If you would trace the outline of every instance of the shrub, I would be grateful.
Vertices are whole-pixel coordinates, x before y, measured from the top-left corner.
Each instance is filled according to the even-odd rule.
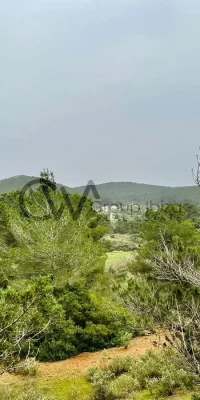
[[[98,367],[90,371],[88,378],[94,388],[95,400],[127,399],[131,400],[130,396],[136,397],[136,395],[139,390],[148,389],[154,396],[154,398],[160,398],[166,395],[172,395],[175,391],[177,389],[183,390],[192,388],[195,383],[196,376],[187,371],[186,367],[183,360],[177,352],[169,348],[161,352],[151,350],[142,355],[139,359],[135,360],[129,357],[123,358],[118,357],[102,367]]]
[[[174,393],[175,389],[182,389],[190,388],[194,385],[195,381],[195,376],[187,371],[186,367],[182,358],[175,352],[170,348],[162,352],[158,352],[151,350],[140,357],[140,359],[136,361],[134,366],[131,369],[131,373],[133,377],[137,378],[140,383],[141,388],[146,388],[155,389],[158,395],[170,395]]]
[[[124,348],[127,349],[129,346],[132,338],[132,334],[131,333],[126,331],[121,337]]]
[[[15,369],[15,373],[20,374],[18,375],[30,376],[32,377],[37,375],[38,369],[38,362],[34,359],[36,358],[30,358],[25,361],[24,361],[17,365],[17,366]]]
[[[109,383],[112,379],[114,375],[113,375],[111,371],[107,370],[109,369],[105,367],[102,368],[95,367],[88,369],[88,374],[87,379],[91,382],[94,389],[93,399],[96,400],[108,400],[108,398],[112,397],[109,388]]]
[[[115,398],[118,398],[123,399],[128,397],[128,395],[129,395],[135,391],[137,391],[140,389],[140,385],[137,379],[134,379],[131,375],[127,374],[122,374],[116,379],[110,383],[109,388],[109,392],[113,394],[111,395]]]
[[[161,378],[159,383],[160,385],[158,392],[161,395],[171,395],[174,393],[175,389],[179,389],[184,390],[191,388],[194,384],[194,380],[188,372],[182,369],[171,368],[173,369],[171,371],[167,369],[163,371],[163,374]]]
[[[113,359],[109,365],[109,369],[114,376],[117,377],[121,375],[122,374],[127,373],[130,369],[133,363],[133,361],[131,357],[123,357],[125,358],[119,357],[115,357],[117,358]]]
[[[40,346],[39,351],[39,357],[38,357],[40,361],[52,361],[52,360],[56,361],[63,360],[69,357],[73,356],[77,354],[77,350],[75,346],[71,343],[68,343],[66,339],[62,336],[59,340],[55,338],[51,338],[49,341],[46,337],[44,341]]]
[[[115,346],[128,345],[128,340],[134,333],[130,334],[126,327],[127,333],[124,327],[131,324],[133,318],[127,310],[123,306],[120,301],[113,302],[113,299],[102,295],[95,290],[89,290],[79,284],[73,285],[67,285],[63,288],[54,288],[54,294],[56,299],[61,307],[63,312],[55,326],[50,326],[47,333],[37,342],[36,353],[39,347],[38,361],[55,361],[65,359],[82,352],[90,352]]]

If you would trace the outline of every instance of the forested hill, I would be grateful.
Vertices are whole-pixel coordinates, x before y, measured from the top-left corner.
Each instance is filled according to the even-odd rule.
[[[1,180],[0,181],[0,194],[8,193],[11,192],[15,191],[20,190],[25,187],[26,184],[31,183],[32,188],[35,189],[36,189],[39,184],[39,180],[38,182],[36,181],[40,179],[38,178],[40,177],[22,175],[16,176],[15,176]],[[69,188],[65,186],[66,190],[70,192],[75,192],[75,190],[71,188]],[[65,185],[58,184],[59,187]]]
[[[148,202],[159,203],[164,202],[189,203],[200,204],[200,188],[195,186],[181,187],[169,187],[152,185],[136,183],[126,182],[112,182],[96,185],[96,187],[102,201],[106,203],[121,203],[125,204],[127,203],[132,204],[146,204],[147,200]],[[84,191],[84,187],[75,188],[76,192],[81,193]]]
[[[187,202],[196,204],[200,204],[200,188],[195,186],[179,187],[169,187],[127,182],[111,182],[102,184],[96,185],[101,201],[105,203],[133,203],[144,204],[151,201],[154,203],[167,202],[185,203]],[[18,190],[24,187],[27,183],[37,179],[37,177],[22,175],[0,180],[0,194]],[[83,193],[85,187],[70,188],[65,186],[67,191],[72,192]]]

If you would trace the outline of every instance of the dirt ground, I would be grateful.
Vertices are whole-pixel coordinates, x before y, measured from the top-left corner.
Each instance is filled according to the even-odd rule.
[[[62,379],[66,378],[73,375],[83,374],[87,371],[89,367],[93,366],[97,366],[101,364],[105,359],[111,360],[119,356],[132,356],[134,357],[143,354],[147,350],[156,347],[160,347],[165,340],[164,333],[159,337],[156,335],[146,336],[142,337],[134,338],[127,349],[123,347],[109,349],[92,353],[83,353],[79,355],[63,361],[56,362],[40,363],[39,370],[39,375],[43,377],[56,377]]]
[[[164,333],[159,334],[161,335],[156,334],[147,336],[139,337],[132,339],[128,348],[126,350],[124,347],[114,348],[104,350],[91,353],[83,353],[79,355],[63,361],[53,362],[40,362],[39,367],[38,375],[43,379],[55,378],[59,379],[63,379],[68,378],[73,376],[82,375],[87,372],[88,368],[92,366],[96,366],[100,365],[103,361],[110,360],[119,356],[130,356],[135,357],[140,355],[144,353],[148,350],[152,348],[160,348],[165,341],[165,337]],[[12,374],[7,373],[0,377],[0,383],[7,383],[17,381],[23,378]]]

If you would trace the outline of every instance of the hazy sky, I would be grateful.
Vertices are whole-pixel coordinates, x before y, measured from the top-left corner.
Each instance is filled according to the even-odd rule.
[[[96,183],[108,181],[128,181],[168,185],[193,185],[191,169],[195,164],[195,155],[200,144],[200,0],[1,0],[0,25],[0,156],[1,163],[0,179],[18,174],[37,175],[45,166],[54,171],[57,181],[70,185],[86,184],[90,178]]]

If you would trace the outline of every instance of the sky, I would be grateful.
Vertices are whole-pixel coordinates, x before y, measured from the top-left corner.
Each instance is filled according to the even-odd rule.
[[[124,181],[171,186],[193,185],[191,168],[196,166],[195,155],[199,153],[200,134],[200,0],[12,0],[1,0],[0,29],[0,179],[21,174],[38,176],[43,167],[54,171],[56,181],[71,186],[86,185],[89,180],[99,183],[114,181]]]

